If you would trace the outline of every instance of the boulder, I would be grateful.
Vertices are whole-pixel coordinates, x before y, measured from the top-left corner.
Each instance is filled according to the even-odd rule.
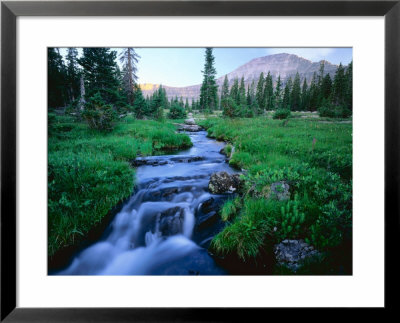
[[[194,119],[192,118],[188,118],[190,119],[187,119],[183,122],[187,125],[196,125],[196,123]]]
[[[221,194],[227,192],[237,192],[242,186],[242,181],[239,174],[235,174],[231,175],[226,172],[222,171],[223,172],[217,172],[212,174],[209,183],[208,187],[210,192],[214,194]]]
[[[196,132],[201,130],[202,128],[200,126],[196,125],[184,125],[186,124],[182,125],[181,126],[179,129],[180,130],[191,132]]]
[[[273,193],[273,196],[280,201],[282,201],[290,199],[289,184],[284,181],[279,181],[281,182],[272,183],[270,189],[271,189],[271,193]]]
[[[183,229],[184,215],[184,210],[179,207],[173,207],[163,212],[159,215],[160,219],[159,224],[159,230],[163,236],[170,236],[182,233]]]
[[[261,198],[272,199],[276,199],[280,201],[282,201],[290,199],[290,187],[288,183],[284,181],[279,181],[263,187],[261,190],[257,190],[254,184],[249,190],[249,194],[254,197]]]
[[[311,246],[302,240],[283,240],[282,242],[274,246],[274,252],[277,264],[280,265],[284,265],[294,272],[298,271],[298,270],[306,259],[312,258],[320,256],[320,253]]]

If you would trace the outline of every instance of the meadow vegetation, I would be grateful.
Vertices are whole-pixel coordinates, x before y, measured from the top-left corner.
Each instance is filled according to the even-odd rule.
[[[245,187],[241,195],[225,203],[221,211],[222,219],[229,224],[214,239],[211,246],[213,252],[225,256],[233,253],[245,262],[255,258],[263,251],[271,253],[273,244],[278,243],[285,239],[303,239],[328,255],[333,262],[336,254],[343,248],[345,253],[351,253],[343,247],[351,241],[352,231],[352,125],[347,123],[322,123],[313,119],[290,119],[286,122],[265,117],[248,119],[209,119],[201,121],[211,137],[229,142],[229,146],[234,146],[235,150],[229,162],[231,166],[242,170]],[[279,182],[289,183],[290,188],[290,200],[280,200],[272,196],[271,184]]]

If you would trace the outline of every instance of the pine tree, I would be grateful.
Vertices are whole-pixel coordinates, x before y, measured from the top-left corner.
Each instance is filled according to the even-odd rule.
[[[345,101],[346,91],[346,84],[344,68],[340,62],[338,69],[336,71],[333,83],[333,103],[338,106],[340,105],[344,105]]]
[[[277,109],[283,108],[282,107],[282,84],[281,80],[280,75],[279,75],[277,80],[274,97],[276,108]]]
[[[246,106],[246,92],[244,79],[243,75],[240,82],[239,93],[239,103],[242,107],[245,106]]]
[[[239,97],[239,82],[237,78],[236,78],[230,90],[230,95],[229,95],[232,100],[237,104],[241,103],[240,102]]]
[[[205,61],[204,69],[203,74],[203,82],[200,91],[200,106],[203,111],[210,111],[214,110],[218,107],[217,100],[217,93],[218,87],[216,83],[216,70],[214,66],[214,61],[215,59],[212,52],[212,48],[206,48]]]
[[[310,84],[309,95],[309,105],[310,111],[316,111],[318,107],[319,95],[317,80],[317,76],[315,72],[313,73],[313,77]]]
[[[352,106],[353,94],[352,96],[353,88],[352,68],[352,63],[351,61],[347,68],[345,76],[346,84],[345,101],[346,107],[352,111]]]
[[[330,98],[332,90],[332,83],[331,78],[329,74],[328,75],[327,73],[323,79],[322,84],[320,89],[321,103],[322,101],[326,101]]]
[[[264,96],[265,104],[264,102],[266,110],[272,110],[274,105],[273,81],[270,73],[269,71],[265,80]]]
[[[309,105],[309,97],[308,86],[306,78],[305,78],[303,83],[301,97],[301,110],[304,111],[308,109]]]
[[[84,75],[86,96],[89,98],[99,91],[101,97],[106,104],[111,104],[115,105],[119,99],[118,92],[119,85],[117,71],[117,65],[115,61],[116,57],[116,52],[112,51],[108,48],[83,48],[83,53],[82,57],[78,59],[78,63],[82,66]]]
[[[282,108],[285,109],[289,109],[290,111],[291,101],[291,95],[292,81],[290,77],[286,83],[283,96],[282,104]]]
[[[149,116],[157,120],[163,120],[164,118],[164,109],[167,105],[168,100],[167,98],[165,89],[164,89],[161,84],[158,89],[154,92],[150,101],[149,108]],[[178,102],[177,98],[176,97],[176,102]]]
[[[65,106],[67,102],[67,97],[68,97],[66,89],[67,89],[67,75],[66,68],[64,64],[63,59],[60,53],[58,48],[48,48],[48,104],[49,108],[53,108]]]
[[[67,85],[68,89],[69,99],[70,102],[74,101],[78,96],[79,98],[80,90],[80,71],[78,66],[77,59],[78,52],[76,48],[68,48],[66,57],[67,65]]]
[[[134,48],[128,47],[130,48],[124,48],[120,55],[120,61],[123,67],[122,74],[122,85],[127,97],[129,105],[132,105],[134,101],[135,87],[138,78],[136,72],[137,74],[137,67],[136,65],[140,56],[135,52]]]
[[[324,76],[324,72],[325,62],[323,59],[320,63],[320,65],[318,77],[318,87],[321,88]]]
[[[224,100],[228,98],[229,94],[229,81],[227,77],[227,75],[225,75],[224,81],[222,85],[221,92],[221,105],[222,105]]]
[[[263,111],[265,102],[264,101],[264,81],[265,83],[264,77],[264,73],[262,72],[261,71],[257,85],[256,92],[256,99],[260,110]]]
[[[133,104],[134,113],[136,118],[138,119],[142,119],[145,117],[144,116],[148,115],[148,105],[147,100],[143,97],[143,93],[138,85],[135,85],[135,92],[134,97],[135,95],[135,100]]]
[[[297,72],[293,82],[291,93],[290,105],[292,111],[296,111],[300,109],[301,101],[301,94],[300,77],[298,72]]]
[[[285,109],[290,109],[290,88],[287,82],[284,89],[284,92],[282,102],[282,108]]]

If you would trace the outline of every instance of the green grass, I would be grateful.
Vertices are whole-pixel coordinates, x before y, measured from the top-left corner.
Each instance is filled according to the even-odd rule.
[[[175,127],[170,123],[162,123],[154,121],[135,120],[131,117],[127,117],[118,123],[112,132],[105,134],[89,129],[86,124],[74,121],[72,117],[49,115],[48,166],[48,253],[50,257],[60,248],[76,244],[82,239],[91,228],[100,222],[110,209],[132,193],[134,182],[134,170],[128,162],[138,156],[145,156],[159,153],[161,151],[186,148],[192,145],[188,136],[175,133]]]
[[[211,246],[215,253],[224,254],[235,253],[244,260],[257,257],[260,250],[286,239],[304,239],[322,251],[327,252],[343,244],[345,240],[351,239],[352,223],[352,123],[322,123],[314,119],[291,118],[285,125],[281,120],[272,120],[269,116],[250,119],[207,119],[199,123],[207,129],[210,136],[230,142],[236,148],[229,165],[246,170],[243,176],[245,183],[241,205],[228,201],[222,209],[222,219],[231,223],[213,239]],[[280,201],[270,197],[270,185],[279,181],[284,181],[290,184],[290,201]]]

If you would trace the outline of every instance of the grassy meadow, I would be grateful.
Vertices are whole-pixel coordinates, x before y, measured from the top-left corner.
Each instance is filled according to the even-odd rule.
[[[225,149],[229,156],[233,152],[229,162],[231,166],[243,170],[244,187],[241,195],[225,203],[221,211],[222,219],[227,222],[227,227],[212,240],[211,249],[215,254],[225,257],[231,255],[238,257],[242,262],[255,261],[263,254],[271,254],[273,245],[285,239],[303,239],[314,246],[321,252],[319,256],[328,260],[323,262],[326,268],[310,269],[312,265],[303,267],[306,274],[308,269],[313,273],[322,273],[351,272],[352,206],[352,125],[349,120],[345,123],[323,119],[309,115],[304,118],[300,115],[286,120],[274,120],[267,116],[248,119],[235,119],[209,118],[199,122],[207,129],[210,136],[229,143]],[[271,198],[271,184],[282,181],[290,185],[290,199],[286,201]],[[287,273],[286,268],[279,268],[277,273]],[[348,268],[341,266],[347,262]],[[337,263],[342,267],[338,269]]]
[[[129,162],[139,156],[153,155],[167,150],[187,148],[192,145],[188,136],[176,133],[175,128],[171,123],[148,120],[136,120],[129,116],[118,122],[112,132],[105,133],[90,129],[86,123],[77,121],[71,116],[61,116],[54,114],[49,114],[48,143],[48,254],[50,258],[61,248],[79,243],[91,228],[100,222],[107,213],[122,200],[130,196],[134,186],[134,171]]]

